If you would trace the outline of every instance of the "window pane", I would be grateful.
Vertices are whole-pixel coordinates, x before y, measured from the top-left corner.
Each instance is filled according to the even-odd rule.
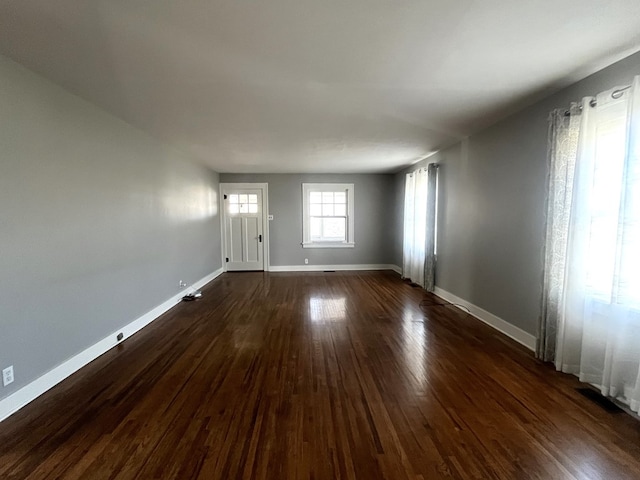
[[[587,284],[595,296],[608,303],[611,299],[611,291],[615,266],[616,246],[616,235],[617,227],[616,218],[599,217],[601,218],[592,218],[590,236],[588,244],[588,252],[587,257],[589,261],[586,267],[587,273]]]
[[[229,213],[232,214],[238,214],[239,212],[239,206],[236,204],[231,204],[227,207],[229,207]]]
[[[322,214],[322,205],[320,204],[311,204],[310,207],[310,215],[313,216],[321,216]]]
[[[248,203],[248,198],[247,194],[240,194],[239,197],[239,203]]]
[[[333,192],[322,192],[322,203],[333,203]]]
[[[256,204],[257,202],[257,194],[249,194],[249,203]]]
[[[323,236],[323,240],[332,241],[344,241],[346,237],[346,220],[343,218],[322,218]]]
[[[344,192],[334,192],[334,202],[337,203],[346,203],[346,193]]]
[[[333,211],[334,212],[333,204],[323,204],[322,207],[322,215],[325,216],[332,216],[334,215]]]
[[[259,205],[250,203],[249,206],[249,213],[258,213],[258,206]]]
[[[321,219],[319,218],[312,217],[310,223],[310,234],[312,241],[315,241],[320,240],[322,228],[321,230]]]
[[[629,166],[626,196],[626,220],[622,240],[622,251],[620,267],[620,277],[618,303],[633,305],[636,309],[640,309],[640,266],[640,223],[640,162],[631,162]],[[640,148],[640,142],[637,142],[638,148]],[[637,154],[640,159],[640,150]]]
[[[587,256],[589,260],[586,265],[588,286],[596,297],[605,302],[610,302],[612,298],[615,271],[618,236],[618,219],[623,180],[626,132],[626,125],[623,119],[601,124],[598,129],[591,195],[589,204],[591,219],[591,228],[589,233]]]
[[[346,216],[346,205],[344,204],[336,204],[334,207],[334,215],[337,216]]]
[[[248,204],[246,203],[242,204],[240,204],[240,213],[248,213]]]
[[[238,195],[236,194],[231,194],[230,196],[229,194],[229,199],[230,203],[238,204]]]
[[[321,203],[322,199],[321,194],[321,192],[310,192],[310,203]]]

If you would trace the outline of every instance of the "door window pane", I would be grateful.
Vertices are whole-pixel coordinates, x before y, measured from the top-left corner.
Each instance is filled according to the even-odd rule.
[[[259,213],[258,202],[258,194],[228,194],[228,212],[233,215],[242,214],[255,214]]]

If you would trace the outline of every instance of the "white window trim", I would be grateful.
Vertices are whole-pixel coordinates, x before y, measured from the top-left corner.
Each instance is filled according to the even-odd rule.
[[[302,248],[355,248],[354,225],[354,184],[350,183],[302,183],[303,205],[303,237]],[[346,235],[347,241],[343,242],[312,242],[310,238],[310,191],[331,192],[336,192],[345,191],[347,199],[347,219],[346,226],[347,230]]]

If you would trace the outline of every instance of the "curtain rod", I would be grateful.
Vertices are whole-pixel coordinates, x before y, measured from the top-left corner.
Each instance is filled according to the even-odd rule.
[[[629,86],[622,87],[613,91],[611,94],[611,98],[617,99],[621,97],[624,91],[625,91],[631,88],[631,85],[627,85]],[[595,98],[589,102],[589,106],[593,107],[597,106],[597,102]],[[566,110],[564,114],[566,116],[570,116],[570,111]],[[582,110],[582,105],[580,105],[579,109]]]

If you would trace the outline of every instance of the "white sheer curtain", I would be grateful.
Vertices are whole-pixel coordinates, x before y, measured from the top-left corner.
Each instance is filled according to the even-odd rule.
[[[403,277],[409,279],[413,282],[424,287],[425,283],[425,257],[426,235],[427,203],[427,193],[428,177],[427,170],[423,168],[406,175],[405,188],[404,217],[403,266]]]
[[[567,215],[566,230],[548,217],[547,252],[558,239],[559,255],[546,254],[542,324],[557,322],[557,336],[555,348],[555,365],[560,370],[577,375],[581,380],[598,386],[604,395],[614,397],[626,403],[636,412],[640,409],[640,77],[636,77],[629,89],[616,88],[602,93],[595,98],[585,98],[582,103],[574,173],[570,167],[566,176],[550,176],[550,217]],[[561,275],[550,276],[545,273],[558,268],[557,260],[564,257],[560,270]],[[558,300],[554,308],[545,308],[544,296]],[[560,195],[568,189],[572,195]]]

